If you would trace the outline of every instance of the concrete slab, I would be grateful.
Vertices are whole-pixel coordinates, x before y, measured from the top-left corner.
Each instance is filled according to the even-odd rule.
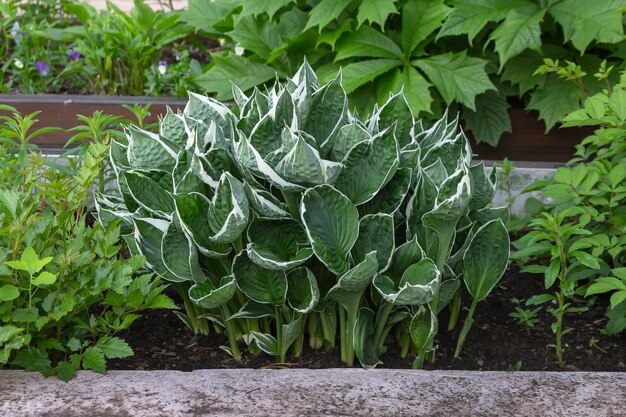
[[[443,416],[479,416],[483,417],[522,416],[613,417],[626,415],[626,373],[571,373],[432,371],[340,369],[317,370],[249,370],[208,370],[185,373],[174,371],[113,371],[104,376],[88,372],[80,372],[77,378],[67,383],[52,378],[46,379],[38,374],[18,371],[0,371],[0,415],[6,417],[114,417],[243,416]]]

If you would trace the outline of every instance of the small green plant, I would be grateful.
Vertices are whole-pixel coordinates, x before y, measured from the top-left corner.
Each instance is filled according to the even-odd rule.
[[[457,130],[458,120],[443,118],[427,130],[416,120],[403,94],[395,94],[364,119],[348,111],[347,96],[339,76],[322,86],[307,63],[285,83],[278,83],[265,93],[257,90],[249,97],[235,86],[236,106],[232,109],[217,101],[191,92],[183,113],[169,112],[162,118],[158,135],[130,125],[126,130],[126,141],[113,141],[110,160],[120,187],[97,198],[101,222],[121,219],[131,252],[144,255],[151,269],[172,284],[185,301],[186,312],[178,314],[195,333],[225,332],[229,340],[228,350],[235,358],[241,355],[240,343],[285,360],[288,351],[300,355],[307,330],[311,347],[333,347],[339,340],[342,361],[351,366],[356,358],[364,366],[376,366],[389,338],[398,340],[404,357],[414,351],[416,368],[433,356],[438,314],[455,300],[452,308],[458,316],[464,283],[471,298],[471,308],[462,328],[457,353],[472,325],[474,311],[500,279],[508,262],[509,238],[502,219],[508,216],[507,208],[488,208],[496,188],[496,169],[487,171],[483,164],[471,166],[471,153],[465,136]]]
[[[507,367],[507,371],[512,372],[520,371],[522,367],[522,361],[518,361],[514,364],[509,364]]]
[[[543,307],[538,307],[534,309],[526,309],[516,306],[515,308],[515,312],[509,313],[509,317],[515,318],[518,323],[526,328],[526,332],[530,335],[530,329],[534,328],[539,321],[538,315],[542,308]]]
[[[0,110],[14,112],[9,116],[0,116],[0,150],[4,153],[0,165],[0,363],[57,376],[63,380],[71,379],[78,369],[91,369],[98,372],[105,372],[106,359],[132,355],[129,345],[116,335],[134,322],[142,310],[154,308],[175,308],[173,302],[162,293],[165,287],[150,274],[135,276],[143,265],[144,257],[137,256],[126,259],[119,257],[120,227],[115,221],[105,227],[99,224],[89,226],[87,206],[91,188],[102,172],[109,147],[97,136],[79,155],[80,161],[50,163],[29,141],[49,129],[32,130],[36,123],[35,114],[23,116],[4,105]]]

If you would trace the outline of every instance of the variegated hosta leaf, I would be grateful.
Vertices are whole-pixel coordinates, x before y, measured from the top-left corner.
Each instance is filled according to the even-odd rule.
[[[320,294],[316,278],[308,268],[304,267],[299,267],[291,271],[287,274],[288,286],[287,299],[290,307],[297,312],[302,314],[306,314],[312,311],[317,305],[320,298]]]
[[[295,107],[289,92],[283,89],[275,95],[273,104],[269,110],[259,121],[252,130],[249,137],[250,142],[264,159],[268,154],[277,150],[282,146],[282,142],[281,135],[285,127],[289,127],[296,131],[297,127],[295,116]]]
[[[128,159],[128,146],[120,144],[120,143],[112,139],[109,150],[109,160],[114,171],[116,175],[119,175],[120,171],[125,170],[131,169],[130,163]]]
[[[351,149],[357,144],[371,139],[372,136],[362,123],[357,120],[355,120],[350,123],[343,125],[337,132],[330,154],[331,158],[336,161],[342,161]]]
[[[423,305],[417,313],[413,317],[410,324],[410,334],[418,353],[418,358],[421,358],[422,362],[425,354],[431,345],[438,331],[438,322],[436,314],[431,309],[429,305]],[[414,367],[422,367],[419,363],[414,363]]]
[[[434,208],[422,217],[423,223],[438,234],[440,240],[447,242],[451,240],[457,223],[460,218],[468,207],[471,196],[470,180],[468,175],[463,175],[456,185],[455,193],[442,200],[438,195],[437,202]],[[447,186],[444,182],[442,189]]]
[[[167,269],[163,261],[162,252],[162,243],[163,237],[170,223],[166,220],[147,218],[135,218],[133,221],[135,226],[134,239],[136,247],[140,254],[145,257],[147,266],[164,279],[173,282],[181,282],[189,280],[184,277],[178,277]]]
[[[377,214],[367,215],[360,219],[359,224],[359,234],[352,251],[355,262],[360,262],[364,260],[366,255],[372,251],[376,251],[378,266],[380,272],[385,271],[391,262],[392,254],[395,248],[394,225],[393,217],[390,214],[381,213]]]
[[[383,275],[377,275],[374,279],[373,284],[376,289],[382,296],[385,301],[398,305],[419,305],[426,304],[433,300],[439,286],[438,282],[440,273],[432,260],[428,258],[424,258],[417,263],[409,266],[403,274],[397,286],[392,279]]]
[[[209,121],[214,121],[221,129],[226,137],[232,139],[234,136],[234,127],[236,123],[236,119],[228,107],[213,98],[189,92],[189,100],[183,112],[184,115],[192,119],[203,121],[208,128]]]
[[[395,133],[400,149],[406,146],[412,141],[411,134],[414,123],[413,115],[409,105],[403,93],[401,92],[391,96],[387,102],[383,105],[374,117],[377,119],[378,127],[381,131],[387,128],[395,129]]]
[[[406,214],[407,220],[406,226],[407,228],[407,236],[410,238],[416,234],[418,230],[423,224],[422,219],[423,215],[432,210],[435,206],[438,193],[438,188],[428,175],[424,173],[420,178],[419,182],[407,204]]]
[[[486,207],[478,210],[472,211],[469,214],[470,219],[477,222],[481,225],[485,224],[492,220],[499,219],[505,224],[508,222],[510,215],[509,206],[503,206],[501,207]]]
[[[266,317],[270,317],[274,316],[275,312],[274,306],[267,304],[260,303],[253,301],[249,301],[242,306],[238,312],[232,315],[229,319],[230,320],[242,318],[249,318],[256,319]]]
[[[362,215],[368,214],[385,213],[394,215],[400,208],[410,190],[412,175],[412,170],[408,168],[400,168],[386,185],[378,191],[374,198],[363,204],[358,207],[359,211]]]
[[[258,216],[268,218],[289,218],[292,216],[287,212],[287,207],[269,192],[264,190],[255,188],[251,186],[246,182],[244,182],[244,190],[249,203],[250,207]]]
[[[282,270],[289,270],[303,263],[313,255],[313,251],[308,245],[307,235],[301,224],[296,219],[255,219],[248,228],[248,241],[247,252],[250,259],[263,268]]]
[[[160,121],[160,135],[178,148],[174,151],[180,151],[180,149],[185,147],[189,138],[186,130],[183,115],[174,113],[168,105],[166,114]]]
[[[406,270],[413,264],[417,263],[427,256],[425,254],[419,244],[416,237],[395,248],[387,274],[390,275],[394,282],[398,283]]]
[[[176,211],[181,221],[182,226],[203,255],[214,258],[222,257],[228,255],[231,250],[231,246],[225,243],[217,243],[211,240],[213,232],[208,223],[208,215],[211,203],[203,194],[193,192],[192,193],[175,195]]]
[[[301,128],[315,139],[317,148],[324,157],[333,146],[332,139],[343,123],[347,108],[347,96],[345,91],[341,84],[341,70],[336,77],[327,84],[318,89],[312,94],[311,103],[309,107],[305,124]]]
[[[315,255],[334,273],[340,275],[349,270],[348,256],[358,236],[358,211],[348,198],[330,185],[321,185],[307,190],[302,197],[301,206],[301,216]]]
[[[245,251],[243,251],[234,258],[232,269],[238,287],[247,297],[257,302],[266,304],[281,305],[285,302],[287,291],[287,278],[285,272],[280,270],[271,270],[263,268],[250,260]]]
[[[335,183],[335,187],[348,196],[355,205],[362,204],[372,199],[385,184],[391,180],[397,168],[399,161],[399,148],[392,129],[387,129],[370,140],[359,143],[352,148],[343,160],[344,167]]]
[[[506,269],[509,257],[510,244],[508,232],[502,221],[498,219],[490,222],[482,226],[475,234],[467,250],[463,259],[463,278],[469,293],[478,301],[484,300],[497,283]]]
[[[248,137],[263,115],[267,112],[268,108],[267,97],[259,91],[259,89],[255,87],[252,95],[240,108],[240,118],[236,125],[238,130]]]
[[[200,282],[206,281],[207,277],[204,273],[200,265],[198,252],[196,247],[183,231],[179,220],[177,216],[173,216],[173,220],[168,225],[163,235],[161,246],[161,254],[164,265],[173,275],[180,279],[191,281]]]
[[[211,240],[220,243],[229,243],[234,241],[240,236],[247,226],[250,217],[248,201],[245,195],[243,184],[226,171],[221,177],[214,196],[208,211],[208,222],[213,233],[210,237]]]
[[[318,151],[307,143],[301,135],[296,135],[294,145],[291,149],[278,163],[275,168],[276,172],[288,181],[298,184],[308,186],[314,186],[328,182],[326,171],[326,167],[323,163]]]
[[[242,136],[239,141],[234,145],[236,160],[243,167],[242,171],[248,170],[256,176],[268,181],[272,185],[283,191],[290,192],[300,192],[305,190],[305,187],[286,180],[279,175],[270,164],[265,161],[258,152],[249,142],[246,138]]]
[[[448,279],[442,282],[439,291],[439,299],[437,305],[437,314],[439,314],[443,309],[447,307],[454,297],[461,284],[460,279],[456,278]]]
[[[208,309],[214,309],[226,303],[235,295],[236,289],[236,283],[233,276],[226,276],[221,279],[219,287],[215,288],[209,281],[194,284],[188,291],[189,297],[194,303],[203,308]]]
[[[145,171],[129,170],[120,174],[124,181],[121,185],[126,186],[131,196],[138,205],[160,217],[169,218],[175,209],[173,198],[169,192],[174,187],[171,183],[172,177],[165,172],[161,171]],[[161,184],[155,180],[161,180],[166,184]]]
[[[131,168],[148,170],[153,169],[159,169],[170,172],[174,167],[176,163],[177,149],[171,149],[157,134],[143,130],[133,125],[126,129],[126,134],[128,142],[127,155],[127,159]]]
[[[337,283],[329,291],[326,297],[339,303],[349,312],[356,314],[362,294],[369,285],[376,274],[378,269],[375,252],[370,252],[366,256],[364,261],[358,264],[340,277]]]
[[[434,184],[438,187],[442,185],[449,176],[445,166],[439,157],[435,162],[428,166],[423,169],[424,172]]]
[[[472,189],[473,193],[470,201],[469,208],[471,210],[476,210],[484,208],[492,201],[496,191],[496,186],[497,174],[495,164],[487,177],[483,160],[480,163],[474,166],[470,167],[469,171],[472,182]]]
[[[374,332],[375,313],[371,309],[363,307],[359,311],[357,321],[353,331],[353,342],[355,355],[364,368],[372,368],[382,363],[377,356],[375,349],[372,343]]]
[[[448,175],[450,175],[459,169],[460,166],[468,166],[471,160],[471,150],[469,147],[468,142],[464,134],[461,133],[453,139],[440,142],[431,147],[425,155],[422,161],[422,166],[428,166],[440,159],[445,167]]]
[[[414,128],[413,136],[415,140],[425,152],[438,143],[448,140],[450,140],[454,138],[456,134],[458,126],[458,113],[454,120],[448,123],[448,110],[446,109],[442,118],[433,124],[429,129],[418,131],[417,128],[417,124]]]

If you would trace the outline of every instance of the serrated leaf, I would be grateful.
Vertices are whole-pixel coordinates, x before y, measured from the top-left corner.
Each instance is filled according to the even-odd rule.
[[[441,26],[442,21],[454,10],[445,4],[443,0],[409,0],[404,6],[402,10],[402,26],[401,41],[402,49],[406,56],[410,56],[419,43],[423,41],[432,33]]]
[[[542,89],[537,89],[531,93],[531,97],[526,109],[537,110],[539,113],[539,119],[544,121],[547,133],[558,121],[571,112],[579,108],[583,93],[575,84],[570,81],[559,79],[554,75],[550,75]]]
[[[189,0],[187,7],[181,14],[181,20],[189,24],[197,30],[206,30],[216,24],[223,20],[236,8],[240,6],[240,0],[220,0],[208,2],[205,0]]]
[[[133,355],[134,354],[132,349],[127,342],[117,337],[111,337],[102,342],[98,343],[98,347],[102,352],[106,358],[110,359],[115,358],[125,358]]]
[[[277,70],[275,68],[244,58],[233,53],[226,53],[222,54],[214,53],[212,56],[212,65],[210,69],[193,80],[205,91],[216,93],[216,97],[221,100],[226,100],[232,98],[232,90],[231,85],[235,84],[244,92],[258,85],[275,78]]]
[[[490,22],[497,22],[505,18],[510,10],[521,6],[529,4],[527,0],[464,0],[453,2],[454,9],[443,24],[442,28],[437,37],[467,34],[471,45],[473,40],[486,24]]]
[[[392,14],[396,14],[397,12],[395,4],[394,4],[396,0],[372,0],[368,1],[363,1],[359,6],[357,17],[358,25],[359,26],[368,21],[370,25],[376,23],[382,28],[384,28],[387,18]]]
[[[256,16],[262,14],[267,13],[270,18],[271,19],[276,12],[280,9],[294,2],[296,0],[243,0],[243,7],[240,16],[252,15]]]
[[[336,47],[336,55],[334,59],[336,61],[349,58],[358,57],[389,58],[402,60],[404,57],[400,48],[392,39],[379,31],[369,26],[363,26],[354,32],[342,37]]]
[[[447,53],[413,61],[412,63],[425,72],[429,79],[436,87],[444,99],[448,104],[457,101],[469,108],[475,111],[475,96],[488,90],[495,90],[495,87],[488,78],[485,68],[487,61],[469,56],[464,51],[459,53]]]
[[[85,350],[82,356],[82,367],[85,369],[92,370],[99,373],[104,373],[106,370],[105,358],[104,353],[99,349],[94,347],[90,347]]]
[[[403,65],[401,61],[393,59],[371,59],[348,64],[342,68],[343,84],[346,93],[350,93],[362,85],[374,80],[377,77],[398,66]]]
[[[240,15],[238,19],[235,21],[234,28],[228,35],[245,50],[250,50],[265,60],[269,58],[276,49],[282,46],[283,42],[275,24],[271,21],[249,15]]]
[[[330,22],[339,17],[342,11],[350,4],[352,0],[321,0],[309,13],[309,19],[304,29],[304,31],[314,27],[319,26],[319,32],[330,23]]]
[[[531,5],[510,10],[505,19],[490,35],[489,40],[495,40],[495,50],[498,54],[500,59],[500,72],[509,59],[528,49],[538,50],[541,46],[541,31],[540,24],[547,9],[541,9],[535,5]]]
[[[537,87],[542,88],[548,76],[544,74],[533,75],[538,66],[542,64],[541,55],[535,51],[531,50],[527,50],[510,59],[504,67],[501,73],[501,79],[509,82],[513,85],[517,85],[519,89],[519,94],[522,95],[531,90]]]
[[[466,122],[467,129],[472,131],[477,143],[485,142],[495,147],[503,134],[512,132],[511,120],[507,109],[510,107],[505,97],[501,96],[495,91],[488,91],[476,97],[476,111],[466,110],[463,115]]]
[[[583,0],[564,0],[551,7],[550,12],[557,22],[562,26],[565,40],[570,41],[583,54],[593,40],[606,43],[614,43],[622,41],[624,35],[622,23],[622,9],[626,4],[621,0],[608,0],[596,3]]]

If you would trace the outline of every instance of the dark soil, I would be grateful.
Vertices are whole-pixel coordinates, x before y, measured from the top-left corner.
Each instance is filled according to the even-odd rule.
[[[467,338],[460,359],[453,360],[453,353],[460,325],[455,332],[445,332],[448,319],[445,314],[440,317],[440,334],[437,341],[438,346],[436,363],[424,365],[426,369],[489,370],[505,371],[514,369],[529,371],[560,370],[553,349],[546,346],[554,342],[554,335],[550,329],[552,316],[543,310],[540,314],[540,321],[529,331],[508,314],[514,310],[516,300],[524,300],[543,291],[543,281],[541,276],[521,273],[514,270],[506,273],[501,282],[488,298],[478,305],[474,325]],[[127,334],[122,334],[136,352],[134,357],[109,361],[109,369],[164,369],[188,371],[199,369],[281,367],[326,368],[343,367],[338,349],[327,351],[314,351],[306,346],[301,358],[288,358],[287,364],[275,364],[273,358],[263,354],[258,356],[246,354],[240,362],[233,359],[219,347],[227,344],[224,336],[216,335],[195,338],[172,312],[154,311],[137,320]],[[567,345],[565,371],[626,371],[626,334],[611,338],[600,332],[606,321],[604,314],[605,302],[589,306],[589,311],[566,316],[565,325],[574,329],[563,338]],[[410,368],[413,357],[402,359],[397,346],[392,346],[381,358],[384,368]],[[461,314],[461,319],[465,320],[466,308]]]

